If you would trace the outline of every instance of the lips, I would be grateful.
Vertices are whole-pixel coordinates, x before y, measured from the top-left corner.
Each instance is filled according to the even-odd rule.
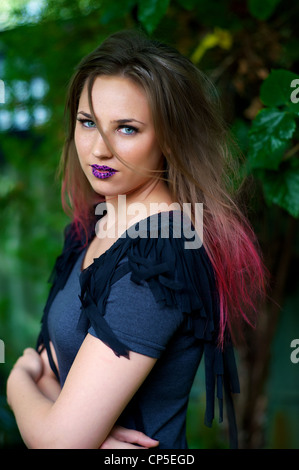
[[[114,174],[118,171],[114,169],[105,165],[100,165],[94,164],[92,165],[91,166],[93,175],[97,178],[100,179],[105,179],[110,177],[114,175]]]

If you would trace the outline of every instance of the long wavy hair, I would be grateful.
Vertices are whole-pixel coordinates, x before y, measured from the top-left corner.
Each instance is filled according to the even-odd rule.
[[[214,269],[220,304],[220,322],[219,343],[223,345],[228,330],[235,341],[240,335],[244,321],[255,327],[259,302],[264,294],[265,271],[256,237],[246,217],[236,203],[237,193],[234,187],[238,174],[237,159],[232,156],[231,147],[216,91],[206,76],[188,59],[183,56],[175,49],[135,31],[122,31],[109,36],[100,46],[82,60],[76,70],[69,87],[66,108],[69,124],[61,161],[63,175],[62,198],[63,207],[72,216],[75,227],[82,227],[87,234],[94,221],[94,205],[104,199],[93,191],[80,165],[74,141],[74,133],[79,100],[83,88],[87,83],[91,113],[95,121],[91,97],[92,85],[99,75],[126,77],[143,88],[147,96],[152,114],[157,139],[165,159],[163,178],[166,182],[174,200],[180,204],[191,203],[191,212],[196,202],[203,202],[203,244]],[[115,155],[125,164],[120,155]]]

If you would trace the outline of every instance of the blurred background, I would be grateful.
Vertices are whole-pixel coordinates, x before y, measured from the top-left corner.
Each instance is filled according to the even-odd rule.
[[[261,310],[260,321],[256,330],[246,332],[247,343],[237,351],[242,393],[236,400],[236,405],[241,447],[250,449],[299,448],[299,292],[298,288],[299,146],[299,42],[298,32],[299,5],[296,0],[123,0],[0,0],[0,185],[0,412],[0,448],[19,448],[23,446],[13,417],[6,404],[5,385],[10,368],[26,346],[34,347],[49,286],[47,282],[56,257],[62,247],[62,231],[68,220],[60,206],[60,185],[56,172],[64,137],[64,102],[68,81],[77,63],[112,32],[128,28],[140,28],[155,37],[176,47],[210,77],[217,87],[222,101],[225,118],[244,155],[242,173],[246,178],[246,200],[249,218],[258,236],[271,277],[271,292]],[[228,446],[226,425],[215,422],[211,430],[203,425],[205,397],[201,366],[192,391],[188,414],[188,439],[191,448],[224,448]]]

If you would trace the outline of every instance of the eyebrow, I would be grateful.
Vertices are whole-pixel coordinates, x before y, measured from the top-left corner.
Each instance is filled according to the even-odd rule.
[[[128,118],[126,119],[119,119],[111,121],[111,123],[115,123],[122,124],[133,122],[137,122],[143,125],[145,125],[145,123],[136,119],[132,118]],[[82,114],[83,115],[89,119],[93,119],[91,115],[87,113],[82,111],[78,111],[78,114]]]
[[[82,111],[77,111],[79,112],[76,114],[81,114],[88,118],[92,119],[92,116],[89,114]]]

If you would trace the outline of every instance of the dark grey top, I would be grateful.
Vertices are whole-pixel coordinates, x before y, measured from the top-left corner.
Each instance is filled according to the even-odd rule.
[[[233,348],[228,331],[223,349],[218,344],[220,317],[219,301],[214,270],[204,247],[189,241],[193,233],[185,232],[183,219],[178,211],[170,211],[145,218],[130,228],[102,255],[94,260],[88,268],[80,271],[87,244],[95,237],[94,227],[90,227],[87,240],[84,231],[74,222],[66,228],[63,250],[57,259],[50,280],[52,284],[43,314],[41,328],[37,343],[37,350],[41,351],[46,347],[51,367],[63,386],[68,372],[85,337],[89,332],[112,349],[117,356],[129,357],[131,351],[157,358],[157,362],[150,374],[119,418],[119,424],[142,431],[148,435],[159,440],[161,448],[186,448],[185,423],[189,393],[199,363],[204,355],[206,406],[204,421],[210,427],[215,417],[215,405],[218,401],[220,423],[223,418],[224,390],[229,424],[230,447],[237,448],[237,429],[231,393],[239,393],[239,383]],[[56,369],[50,349],[50,339],[53,343],[58,357],[59,373]]]
[[[148,435],[160,441],[160,448],[187,448],[185,433],[185,422],[189,393],[202,355],[203,343],[195,339],[193,334],[184,330],[183,314],[174,308],[166,307],[162,309],[158,307],[151,291],[146,282],[138,285],[131,281],[129,272],[112,285],[106,306],[105,318],[115,334],[130,350],[152,357],[159,358],[154,368],[120,418],[119,423],[124,426],[140,430],[140,427]],[[51,306],[48,318],[49,334],[57,355],[61,385],[63,386],[69,370],[84,339],[84,334],[77,329],[81,303],[79,298],[80,290],[79,279],[84,252],[79,257],[64,288],[58,292]],[[97,337],[94,329],[90,326],[89,333]]]

